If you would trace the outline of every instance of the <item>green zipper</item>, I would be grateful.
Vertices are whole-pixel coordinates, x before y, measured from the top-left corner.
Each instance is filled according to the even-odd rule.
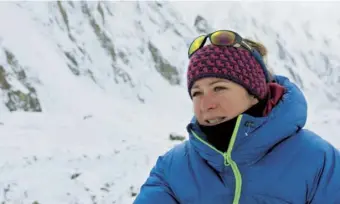
[[[224,158],[224,163],[225,167],[230,165],[234,174],[235,180],[235,193],[234,197],[233,204],[238,204],[240,199],[242,186],[242,177],[237,165],[232,159],[231,153],[232,153],[233,148],[236,138],[240,125],[240,123],[242,119],[242,115],[239,115],[231,138],[227,152],[224,153],[218,150],[214,147],[202,139],[193,131],[192,132],[195,137],[203,143],[222,155]]]

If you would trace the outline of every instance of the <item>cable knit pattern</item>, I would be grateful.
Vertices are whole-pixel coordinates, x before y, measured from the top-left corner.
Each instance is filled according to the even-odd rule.
[[[195,53],[190,59],[187,75],[187,82],[189,94],[192,86],[196,80],[206,77],[214,77],[227,79],[239,84],[249,91],[250,94],[252,94],[262,100],[267,95],[268,89],[265,78],[265,76],[260,64],[256,61],[255,57],[247,50],[239,48],[224,46],[206,45]]]

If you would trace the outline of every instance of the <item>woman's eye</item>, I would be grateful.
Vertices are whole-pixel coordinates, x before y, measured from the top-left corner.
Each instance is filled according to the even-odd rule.
[[[215,87],[214,90],[215,91],[219,91],[227,89],[224,87],[217,86],[219,87]]]
[[[192,93],[192,97],[193,97],[197,96],[201,94],[201,92],[197,91],[196,91]]]

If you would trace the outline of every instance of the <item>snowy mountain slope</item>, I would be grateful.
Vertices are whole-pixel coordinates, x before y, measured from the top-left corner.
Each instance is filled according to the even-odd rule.
[[[187,62],[187,47],[193,37],[203,32],[224,28],[237,29],[241,34],[263,41],[269,50],[269,63],[275,72],[288,75],[302,87],[310,103],[308,125],[340,148],[340,140],[335,133],[339,131],[339,60],[340,56],[337,51],[340,38],[340,17],[337,13],[338,4],[323,5],[287,4],[274,4],[222,2],[102,2],[24,2],[0,3],[0,102],[0,135],[1,141],[0,172],[0,201],[7,203],[107,203],[124,204],[131,203],[158,155],[177,143],[169,138],[169,133],[173,132],[185,135],[185,127],[192,115],[192,110],[185,86],[185,74]]]
[[[15,82],[8,83],[11,87],[9,93],[14,93],[18,88],[14,84],[25,84],[24,79],[20,79],[17,72],[25,73],[28,83],[38,91],[33,92],[22,89],[22,93],[35,93],[30,98],[38,98],[38,104],[31,104],[27,111],[54,111],[66,108],[72,102],[71,109],[78,108],[80,103],[88,98],[80,98],[78,93],[84,91],[90,93],[89,88],[128,99],[145,103],[149,95],[153,95],[153,89],[161,84],[179,85],[182,80],[183,72],[184,62],[185,58],[178,60],[177,52],[185,52],[185,43],[179,33],[184,32],[191,32],[186,26],[176,22],[176,16],[168,9],[163,9],[155,3],[81,2],[52,2],[46,3],[38,2],[26,3],[3,3],[1,9],[2,20],[1,25],[1,46],[4,53],[11,53],[13,59],[17,61],[18,71],[15,71],[15,67],[7,55],[2,54],[1,65],[5,75],[13,76]],[[10,110],[25,110],[23,105],[12,102],[13,106]],[[173,43],[165,44],[162,36],[167,36]],[[9,18],[18,23],[6,23]],[[4,103],[7,104],[10,99],[4,98]],[[70,99],[69,94],[75,97]],[[30,85],[24,85],[27,89]],[[5,93],[8,88],[4,87]],[[68,92],[63,91],[66,87]],[[159,8],[161,12],[157,12]]]
[[[165,127],[165,130],[154,128],[152,124],[132,119],[128,122],[134,124],[134,128],[121,128],[127,126],[127,119],[121,119],[111,118],[97,114],[85,120],[63,114],[59,116],[51,115],[27,113],[22,114],[14,113],[1,130],[1,137],[2,143],[1,147],[0,168],[0,199],[6,203],[32,203],[36,201],[43,203],[131,203],[132,196],[139,192],[136,184],[143,183],[144,177],[158,155],[177,142],[171,142],[166,137],[162,137],[169,129]],[[149,119],[156,122],[151,113]],[[170,127],[172,123],[167,123]],[[131,111],[131,115],[135,113]]]

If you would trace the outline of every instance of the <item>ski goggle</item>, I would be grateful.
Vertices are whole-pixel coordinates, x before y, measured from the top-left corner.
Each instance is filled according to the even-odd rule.
[[[207,39],[209,39],[211,43],[211,44],[219,46],[225,46],[242,47],[249,51],[255,58],[261,66],[265,75],[267,83],[268,82],[270,81],[268,70],[266,66],[260,53],[255,49],[246,43],[243,39],[238,33],[228,30],[220,30],[209,34],[200,36],[195,39],[194,40],[189,47],[188,54],[189,59],[195,52],[202,48],[205,44]]]

